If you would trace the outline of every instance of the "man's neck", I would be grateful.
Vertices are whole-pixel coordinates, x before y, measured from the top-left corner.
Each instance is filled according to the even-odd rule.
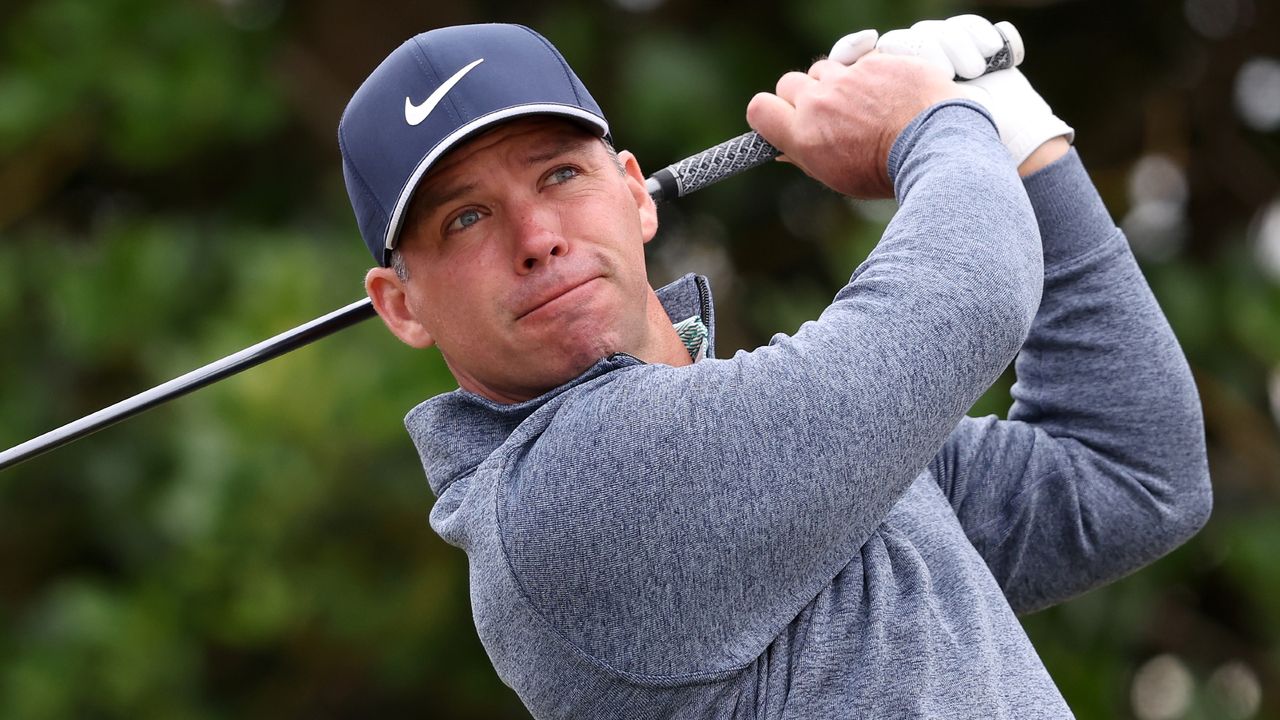
[[[692,362],[688,349],[677,332],[672,321],[654,291],[650,289],[647,297],[646,320],[648,327],[649,342],[635,354],[637,358],[647,363],[680,366],[688,365]]]

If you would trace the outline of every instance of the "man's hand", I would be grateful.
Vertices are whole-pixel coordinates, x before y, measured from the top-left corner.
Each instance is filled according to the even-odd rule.
[[[758,93],[747,107],[747,122],[791,161],[812,177],[840,193],[858,197],[893,197],[893,187],[887,169],[888,153],[899,134],[917,114],[940,101],[964,96],[956,83],[951,81],[952,74],[917,58],[871,52],[856,58],[850,67],[829,59],[816,61],[806,73],[790,72],[778,81],[775,93]]]
[[[1003,45],[1001,34],[990,22],[976,15],[961,15],[942,21],[923,21],[906,30],[892,30],[880,38],[876,47],[881,53],[922,58],[951,76],[970,79],[959,83],[966,96],[985,106],[995,121],[1002,141],[1019,167],[1020,174],[1026,175],[1063,155],[1074,136],[1074,130],[1054,115],[1050,107],[1016,68],[982,75],[984,59]]]

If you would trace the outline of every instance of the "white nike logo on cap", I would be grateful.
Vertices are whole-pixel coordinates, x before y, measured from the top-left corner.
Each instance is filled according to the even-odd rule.
[[[415,126],[424,121],[453,86],[457,84],[467,73],[484,60],[480,58],[463,67],[439,87],[420,105],[414,105],[409,97],[405,97],[405,120],[410,126]]]

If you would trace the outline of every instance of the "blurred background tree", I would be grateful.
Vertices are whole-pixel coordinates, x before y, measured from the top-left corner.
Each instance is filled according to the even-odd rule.
[[[334,138],[340,111],[357,84],[394,47],[417,31],[448,24],[498,20],[528,23],[558,43],[609,115],[618,141],[652,170],[744,130],[744,103],[788,69],[803,67],[845,32],[967,12],[1015,22],[1030,48],[1024,71],[1078,133],[1078,148],[1138,256],[1192,363],[1206,412],[1217,507],[1209,526],[1186,547],[1130,578],[1024,621],[1046,664],[1079,717],[1280,718],[1280,564],[1272,560],[1280,541],[1280,15],[1275,0],[1015,1],[967,5],[947,0],[766,2],[718,3],[651,0],[426,3],[391,0],[371,6],[333,0],[15,0],[0,6],[0,441],[6,447],[358,298],[368,260],[348,210]],[[464,558],[426,525],[432,497],[400,420],[413,404],[454,386],[437,354],[409,351],[373,321],[0,475],[0,716],[19,718],[429,717],[518,718],[527,716],[490,668],[470,623]],[[877,239],[894,207],[845,201],[779,164],[665,207],[650,266],[655,285],[693,269],[710,275],[719,299],[721,356],[813,318]],[[1004,412],[1009,378],[1003,379],[974,412]]]

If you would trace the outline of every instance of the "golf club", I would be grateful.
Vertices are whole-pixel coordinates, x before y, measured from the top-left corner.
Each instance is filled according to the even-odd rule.
[[[374,316],[373,302],[365,298],[100,410],[8,449],[0,453],[0,470],[6,469],[171,400],[280,356]],[[756,132],[752,131],[705,150],[658,171],[646,181],[646,188],[656,202],[681,197],[776,158],[780,153]],[[985,73],[1013,67],[1023,61],[1024,49],[1020,36],[1010,23],[1002,22],[996,25],[1004,37],[1004,46],[987,61]]]

